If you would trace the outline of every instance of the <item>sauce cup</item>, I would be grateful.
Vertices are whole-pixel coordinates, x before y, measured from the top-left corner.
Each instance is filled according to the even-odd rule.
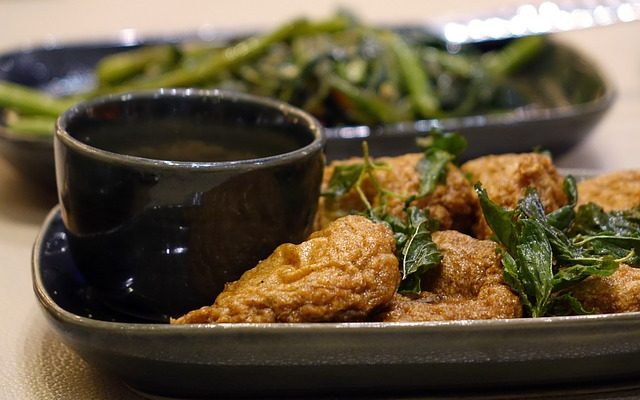
[[[142,320],[162,322],[192,309],[211,304],[226,282],[233,281],[284,242],[301,242],[310,232],[316,210],[324,165],[324,138],[322,126],[307,113],[281,102],[238,93],[213,90],[164,89],[156,91],[113,95],[79,103],[64,113],[57,121],[54,147],[58,195],[71,253],[91,290],[90,294],[114,309]]]

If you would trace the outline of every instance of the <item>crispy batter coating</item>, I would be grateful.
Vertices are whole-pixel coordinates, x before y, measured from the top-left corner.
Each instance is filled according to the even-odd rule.
[[[503,270],[499,256],[496,252],[496,243],[489,241],[476,239],[456,231],[441,231],[433,233],[433,239],[443,254],[441,266],[428,272],[423,278],[423,292],[416,298],[411,298],[398,294],[390,304],[375,318],[385,322],[456,320],[517,318],[522,316],[522,307],[517,295],[512,292],[503,280]]]
[[[611,275],[607,277],[592,276],[577,285],[574,289],[573,294],[582,304],[586,310],[596,313],[606,313],[633,312],[640,311],[640,269],[621,264],[619,268]]]
[[[640,170],[628,170],[615,172],[582,181],[578,183],[578,205],[585,204],[591,202],[598,204],[606,211],[621,210],[631,209],[640,205]]]
[[[282,244],[266,259],[250,270],[244,273],[238,281],[228,283],[213,305],[193,311],[171,322],[175,324],[197,323],[286,322],[358,321],[365,319],[370,313],[391,300],[396,292],[400,279],[397,259],[394,254],[395,242],[391,231],[383,225],[374,223],[362,216],[349,216],[337,220],[322,230],[312,234],[308,240],[298,245]]]
[[[470,174],[473,183],[480,182],[486,190],[490,199],[499,205],[509,208],[515,208],[519,199],[523,197],[528,186],[536,188],[547,213],[552,211],[566,204],[567,199],[563,189],[563,178],[559,173],[548,156],[535,153],[516,154],[490,155],[471,160],[460,166],[463,172]],[[477,238],[484,239],[489,238],[492,233],[480,209],[477,215],[477,221],[473,228],[473,232]]]
[[[432,218],[439,221],[441,229],[453,229],[463,231],[468,231],[472,225],[478,204],[471,185],[456,166],[449,163],[446,184],[437,186],[433,193],[415,201],[413,205],[423,209],[427,208]],[[416,170],[416,166],[422,156],[421,152],[394,157],[382,157],[375,160],[386,164],[388,168],[374,171],[374,175],[382,187],[401,196],[388,198],[387,209],[391,215],[402,218],[405,198],[418,193],[419,185],[419,176]],[[335,219],[348,214],[365,210],[365,206],[354,189],[337,199],[325,197],[320,199],[319,208],[316,219],[316,228],[320,229]],[[336,166],[353,164],[358,162],[362,162],[362,158],[353,158],[346,160],[335,161],[325,168],[322,191],[326,191],[330,179]],[[377,191],[367,178],[363,184],[363,190],[370,203],[375,207],[379,206],[380,201],[376,197]]]

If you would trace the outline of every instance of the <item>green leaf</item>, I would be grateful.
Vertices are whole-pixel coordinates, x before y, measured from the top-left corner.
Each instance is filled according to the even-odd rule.
[[[419,191],[417,195],[421,197],[431,194],[439,183],[446,183],[447,169],[447,164],[455,160],[466,148],[467,143],[465,138],[457,133],[442,133],[433,129],[428,136],[419,142],[419,145],[424,148],[423,158],[418,162],[417,169],[419,176]]]
[[[576,213],[575,220],[570,230],[576,244],[586,249],[589,254],[598,255],[611,255],[616,258],[623,259],[627,264],[636,266],[640,265],[640,209],[636,208],[631,210],[606,212],[599,206],[591,203],[579,207]]]
[[[432,139],[431,148],[445,151],[451,154],[455,157],[459,157],[464,151],[467,147],[467,142],[465,138],[461,135],[455,132],[446,132],[442,133],[438,131],[432,131],[431,134]]]
[[[479,183],[475,186],[485,218],[495,234],[499,242],[507,249],[503,254],[504,279],[520,297],[527,312],[533,317],[538,317],[544,315],[549,307],[553,285],[553,249],[547,237],[547,225],[544,210],[535,190],[527,190],[524,198],[520,200],[516,210],[508,210],[499,206],[490,200],[485,190]]]
[[[518,203],[518,209],[525,215],[531,219],[541,222],[546,222],[547,218],[545,214],[544,206],[541,201],[535,188],[530,187],[525,191],[525,195]]]
[[[431,194],[439,183],[445,183],[447,171],[447,166],[454,158],[451,154],[445,151],[429,149],[425,153],[424,157],[418,162],[417,169],[419,176],[419,189],[418,196],[421,197]]]
[[[328,184],[328,188],[322,195],[334,196],[338,197],[343,195],[350,191],[356,184],[362,175],[365,168],[364,163],[356,163],[358,164],[344,165],[340,165],[336,166]]]
[[[520,297],[524,307],[532,317],[542,316],[546,312],[551,294],[553,274],[553,264],[552,249],[540,219],[544,220],[544,210],[540,210],[540,205],[535,191],[528,191],[524,198],[519,202],[518,210],[508,210],[499,206],[489,199],[486,191],[478,182],[475,186],[485,218],[500,243],[504,245],[507,251],[503,252],[504,279]]]
[[[574,177],[569,175],[563,180],[563,189],[568,201],[566,205],[550,213],[547,218],[552,226],[560,230],[564,230],[568,229],[575,218],[575,208],[578,196],[576,181]]]
[[[636,266],[640,265],[640,237],[619,236],[603,234],[588,237],[583,239],[581,236],[576,237],[576,242],[580,244],[585,249],[587,254],[593,257],[604,256],[611,256],[615,258],[620,262],[624,262],[630,265]]]
[[[487,192],[479,182],[474,187],[479,199],[480,205],[487,223],[494,233],[500,243],[504,245],[510,253],[514,253],[517,238],[514,221],[515,219],[515,212],[499,206],[489,199]]]
[[[599,263],[591,265],[574,265],[560,269],[553,278],[553,286],[554,290],[562,290],[582,281],[588,277],[593,275],[602,276],[608,276],[612,274],[617,270],[619,263],[610,256],[605,256]]]
[[[563,294],[555,297],[554,298],[550,307],[550,310],[553,315],[586,315],[591,313],[590,311],[586,310],[578,299],[568,293]]]
[[[530,311],[532,317],[538,317],[544,315],[549,305],[549,300],[553,286],[553,262],[551,245],[547,239],[544,230],[538,221],[526,220],[519,221],[521,232],[519,236],[519,243],[516,247],[516,258],[519,276],[525,292],[532,303],[532,307]]]
[[[429,224],[427,220],[423,220],[414,225],[412,223],[406,243],[402,250],[402,257],[403,279],[412,274],[419,273],[423,273],[428,269],[439,264],[441,257],[439,252],[435,244],[431,239],[431,233],[429,230]]]
[[[514,210],[507,210],[492,202],[480,184],[475,186],[485,218],[498,240],[506,248],[503,252],[504,280],[520,297],[525,310],[533,317],[569,312],[576,313],[586,312],[578,301],[570,295],[575,285],[590,276],[607,276],[615,272],[622,261],[631,265],[640,261],[640,210],[605,212],[599,207],[593,204],[582,206],[576,211],[577,192],[575,180],[569,176],[564,183],[564,189],[568,199],[567,205],[547,215],[536,190],[529,188]]]
[[[609,232],[615,235],[621,236],[640,237],[640,207],[624,211],[613,211],[609,213],[605,212],[600,206],[592,203],[588,203],[579,207],[576,213],[575,221],[572,227],[573,234],[596,235],[605,232]]]
[[[399,260],[402,276],[402,280],[398,290],[403,293],[419,293],[421,289],[421,277],[428,270],[440,264],[441,255],[431,236],[431,232],[438,230],[438,223],[429,217],[428,211],[419,209],[415,207],[406,207],[404,212],[405,217],[404,221],[392,216],[376,214],[368,216],[374,221],[386,224],[393,232],[396,243],[396,254]]]
[[[407,230],[404,242],[399,250],[401,256],[402,276],[403,283],[400,290],[406,292],[419,293],[420,289],[421,277],[426,271],[440,264],[442,256],[436,245],[432,240],[431,233],[431,229],[437,228],[436,224],[430,219],[426,211],[417,209],[413,206],[406,210],[408,217],[408,223]]]
[[[520,273],[518,265],[513,257],[507,252],[502,252],[503,274],[504,281],[519,295],[522,305],[526,310],[530,310],[533,308],[532,303],[528,296],[527,292],[525,290],[524,285],[520,278]]]
[[[554,225],[545,214],[544,208],[536,190],[531,187],[525,191],[525,196],[519,201],[518,208],[524,215],[531,219],[538,221],[540,225],[544,230],[547,237],[554,251],[554,255],[559,263],[571,263],[582,258],[583,250],[575,246],[566,234]]]
[[[408,230],[406,223],[398,218],[390,215],[378,213],[372,213],[367,216],[372,221],[385,224],[393,233],[396,244],[396,249],[403,248],[408,238],[407,232]]]
[[[420,209],[416,207],[408,207],[404,210],[407,217],[408,229],[416,229],[420,225],[425,222],[429,221],[429,214],[424,210]]]
[[[408,294],[417,294],[421,292],[421,278],[416,274],[412,274],[403,279],[400,284],[398,290],[399,293]]]

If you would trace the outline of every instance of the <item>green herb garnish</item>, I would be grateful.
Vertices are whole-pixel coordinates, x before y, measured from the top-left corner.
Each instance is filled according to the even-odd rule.
[[[579,207],[576,213],[575,221],[569,233],[575,237],[575,241],[595,254],[610,255],[616,258],[628,258],[624,261],[629,265],[640,266],[640,207],[629,210],[621,211],[604,212],[602,208],[591,203]]]
[[[570,204],[547,215],[536,191],[530,188],[514,210],[507,210],[492,202],[480,184],[475,186],[485,218],[495,235],[495,239],[503,246],[502,257],[504,268],[504,279],[520,297],[527,313],[532,317],[538,317],[563,313],[586,313],[579,301],[570,292],[575,285],[590,276],[607,276],[615,272],[621,262],[631,262],[635,260],[640,232],[631,230],[639,223],[635,212],[606,214],[595,206],[581,207],[575,212],[577,193],[574,179],[570,177],[564,181],[564,189]]]
[[[435,130],[430,132],[429,136],[418,142],[419,145],[424,147],[424,156],[417,165],[417,169],[420,179],[420,183],[418,197],[423,197],[433,192],[438,184],[445,183],[447,172],[447,165],[454,160],[466,149],[467,143],[464,137],[456,133],[441,133]]]
[[[441,261],[442,256],[436,245],[432,240],[431,233],[437,229],[437,224],[434,220],[430,218],[426,210],[421,210],[415,207],[409,207],[406,211],[408,223],[403,231],[399,231],[397,236],[399,245],[399,250],[402,272],[402,282],[399,289],[400,292],[409,293],[419,293],[421,290],[421,278],[424,273],[430,269],[439,265]]]
[[[369,155],[367,141],[362,143],[363,153],[363,158],[361,162],[345,165],[337,165],[329,181],[327,190],[322,193],[323,196],[336,198],[344,195],[353,189],[358,193],[359,197],[365,206],[370,217],[379,214],[384,214],[388,196],[397,196],[396,194],[383,188],[375,176],[374,171],[387,168],[386,164],[372,160]],[[380,206],[375,210],[363,190],[362,185],[366,178],[369,180],[376,190],[376,194],[380,200],[379,202]]]
[[[421,289],[421,277],[428,270],[440,264],[442,256],[431,237],[431,233],[438,229],[438,223],[430,217],[428,211],[411,205],[415,200],[431,194],[439,184],[446,184],[447,167],[466,147],[466,140],[458,134],[433,131],[419,143],[424,149],[423,156],[416,165],[416,170],[419,175],[419,192],[403,197],[383,187],[375,176],[375,170],[389,168],[387,164],[373,161],[369,156],[367,144],[363,142],[363,158],[361,162],[336,166],[323,195],[327,197],[338,198],[353,190],[357,192],[366,210],[365,215],[374,221],[386,224],[393,232],[396,242],[396,253],[402,273],[402,280],[399,291],[405,293],[419,293]],[[400,198],[405,202],[401,219],[390,215],[386,211],[387,202],[390,197]],[[361,186],[366,179],[376,190],[377,200],[374,207]]]

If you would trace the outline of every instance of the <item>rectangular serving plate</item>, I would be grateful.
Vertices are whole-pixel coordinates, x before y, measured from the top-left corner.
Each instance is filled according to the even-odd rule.
[[[185,398],[226,396],[389,395],[510,392],[582,390],[586,387],[640,387],[640,313],[520,319],[410,323],[342,323],[169,325],[136,323],[94,304],[70,255],[58,207],[50,213],[34,246],[32,271],[34,290],[48,321],[64,342],[88,362],[119,377],[134,390],[149,396]]]

